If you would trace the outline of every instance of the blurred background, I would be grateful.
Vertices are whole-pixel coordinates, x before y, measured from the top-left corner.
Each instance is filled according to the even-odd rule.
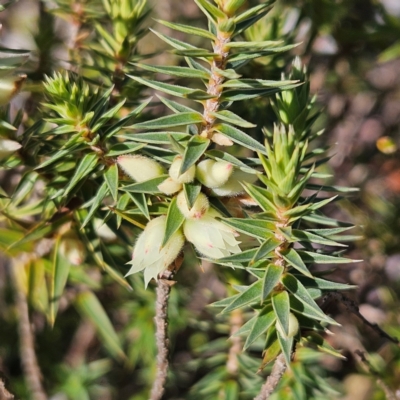
[[[325,171],[333,175],[332,184],[360,188],[359,194],[336,203],[329,211],[331,216],[357,225],[363,238],[350,245],[347,255],[362,262],[342,266],[330,276],[337,281],[353,284],[359,288],[346,294],[358,303],[361,314],[393,336],[400,337],[400,3],[396,0],[278,0],[273,10],[245,35],[248,40],[282,40],[300,45],[285,55],[265,57],[247,65],[241,72],[246,76],[275,80],[288,69],[294,56],[299,56],[310,71],[311,90],[323,112],[317,123],[318,129],[326,129],[320,140],[332,147],[332,157]],[[86,270],[98,285],[93,289],[116,329],[127,357],[123,362],[110,356],[103,338],[89,318],[72,306],[77,289],[73,279],[68,284],[60,302],[59,313],[54,328],[49,327],[39,307],[30,303],[30,316],[36,340],[36,350],[45,388],[50,399],[146,400],[152,379],[155,354],[153,328],[154,287],[145,291],[140,277],[132,277],[133,293],[104,278],[86,261]],[[170,308],[172,353],[170,376],[166,399],[224,399],[226,395],[219,391],[217,382],[226,379],[223,371],[230,343],[227,339],[233,322],[207,306],[225,295],[235,276],[205,263],[202,268],[187,261],[178,276],[179,289],[173,289]],[[300,354],[295,363],[304,365],[311,378],[318,375],[326,377],[320,387],[305,394],[295,390],[294,367],[274,398],[371,400],[400,398],[400,348],[380,336],[338,302],[328,310],[343,326],[332,328],[333,335],[328,337],[329,343],[343,353],[345,360],[325,355]],[[50,1],[20,0],[1,13],[1,46],[31,50],[31,57],[22,70],[28,75],[27,88],[13,102],[14,111],[24,105],[28,118],[33,118],[39,105],[35,99],[44,75],[66,68],[79,68],[79,62],[90,63],[93,22],[85,11],[92,9],[102,13],[102,1]],[[17,328],[19,316],[7,258],[2,256],[0,268],[0,371],[8,389],[20,399],[30,399],[22,372]],[[206,21],[192,0],[152,1],[148,4],[151,18],[144,25],[208,49],[210,45],[158,25],[154,18],[205,27]],[[262,343],[240,359],[242,399],[253,398],[267,373],[255,375],[261,361]],[[273,119],[268,99],[260,99],[247,103],[235,103],[233,111],[258,125],[251,134],[260,138],[260,127],[272,125]],[[180,62],[155,35],[149,33],[140,40],[136,53],[152,55],[146,63],[175,64]],[[3,174],[2,186],[17,184],[18,174]],[[71,48],[79,49],[79,59],[71,60]],[[357,350],[365,351],[367,363],[356,355]],[[156,114],[164,112],[161,105],[151,109]]]

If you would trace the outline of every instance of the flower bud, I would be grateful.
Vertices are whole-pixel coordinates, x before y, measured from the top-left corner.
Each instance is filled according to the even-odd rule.
[[[196,177],[199,181],[201,183],[209,188],[215,188],[224,185],[232,174],[234,169],[232,164],[224,161],[216,161],[209,159],[201,161],[197,166],[196,171]]]
[[[165,180],[159,185],[158,184],[158,189],[163,193],[167,195],[171,195],[181,190],[183,185],[172,178],[170,177]]]
[[[206,213],[209,208],[209,202],[207,197],[203,193],[199,193],[199,194],[191,209],[189,209],[185,194],[183,191],[178,194],[177,199],[177,205],[182,214],[185,218],[194,219],[198,219],[202,217]]]
[[[0,137],[0,161],[7,158],[9,156],[14,153],[23,146],[17,142],[12,140],[5,139],[1,139]]]
[[[279,321],[276,322],[276,327],[277,331],[281,334],[282,337],[286,338],[290,338],[296,335],[299,329],[299,324],[298,320],[294,314],[293,313],[289,313],[289,317],[288,334],[285,333]]]
[[[218,133],[214,133],[211,139],[213,142],[219,145],[224,146],[232,146],[234,142],[225,135],[217,132]]]
[[[140,155],[122,155],[117,158],[117,163],[124,171],[128,175],[137,182],[143,182],[157,177],[165,174],[165,170],[163,166],[154,160],[144,156]]]
[[[18,76],[8,76],[0,78],[0,106],[4,105],[10,102],[13,97],[18,93],[21,88],[22,84],[26,80],[26,75],[22,75]]]
[[[192,165],[187,171],[182,174],[179,174],[180,169],[182,164],[182,157],[177,155],[174,159],[172,164],[169,170],[169,174],[171,178],[180,183],[189,183],[193,181],[195,176],[196,169],[195,165]]]

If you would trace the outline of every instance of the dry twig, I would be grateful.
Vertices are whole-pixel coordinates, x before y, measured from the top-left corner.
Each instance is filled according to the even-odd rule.
[[[41,382],[42,376],[38,363],[34,347],[34,337],[30,326],[28,306],[26,296],[22,289],[20,288],[17,280],[16,271],[17,268],[11,268],[11,275],[14,286],[16,306],[19,314],[18,325],[20,344],[20,351],[22,367],[26,381],[32,400],[46,400],[47,398]]]
[[[271,373],[268,377],[265,384],[262,387],[260,392],[254,400],[267,400],[272,394],[275,390],[279,383],[287,368],[287,365],[283,353],[281,353],[276,359],[273,366]]]
[[[328,293],[327,293],[323,299],[322,307],[324,308],[328,302],[334,300],[344,305],[348,311],[352,313],[362,320],[363,323],[373,329],[379,336],[388,340],[398,345],[400,344],[399,340],[395,337],[390,336],[390,335],[380,328],[379,324],[369,322],[359,311],[359,307],[356,302],[352,300],[340,292],[333,291]]]
[[[154,380],[150,396],[150,400],[160,400],[162,397],[165,390],[165,386],[168,370],[168,355],[169,351],[168,326],[168,301],[171,288],[175,282],[171,280],[173,273],[170,271],[165,271],[162,278],[158,280],[156,292],[156,314],[154,319],[156,328],[156,335],[155,333],[157,350],[157,370],[155,380]]]

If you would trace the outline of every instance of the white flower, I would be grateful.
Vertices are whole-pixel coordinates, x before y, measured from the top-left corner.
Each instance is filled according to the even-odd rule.
[[[187,240],[192,243],[199,252],[205,256],[212,259],[216,259],[235,254],[240,253],[241,249],[239,247],[240,242],[235,239],[238,235],[238,234],[235,230],[221,222],[216,220],[215,217],[221,217],[221,215],[216,211],[210,208],[201,218],[195,219],[186,219],[183,225],[184,234]]]
[[[140,235],[135,245],[131,261],[132,267],[126,275],[129,275],[144,270],[144,278],[146,287],[152,278],[157,279],[158,275],[167,269],[172,262],[176,259],[182,248],[185,240],[183,235],[180,230],[174,233],[165,246],[161,247],[165,232],[166,216],[161,216],[149,222],[144,230]]]

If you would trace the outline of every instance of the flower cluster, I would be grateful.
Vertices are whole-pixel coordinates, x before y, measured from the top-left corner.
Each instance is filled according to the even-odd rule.
[[[178,155],[173,161],[168,172],[170,176],[157,187],[163,194],[176,196],[176,205],[183,217],[183,221],[180,227],[163,246],[167,220],[166,216],[161,216],[149,222],[134,246],[132,266],[127,275],[144,270],[146,287],[151,278],[157,279],[158,275],[167,269],[179,254],[185,241],[191,242],[200,254],[211,259],[217,259],[241,252],[237,238],[238,234],[235,230],[217,219],[223,216],[210,206],[207,195],[201,191],[191,206],[183,189],[184,184],[191,183],[196,180],[206,188],[210,196],[234,196],[243,192],[243,188],[240,182],[253,182],[257,179],[257,175],[244,172],[225,161],[206,159],[191,167],[181,174],[182,157]],[[117,161],[120,167],[133,179],[137,182],[141,182],[155,178],[165,173],[164,167],[156,161],[140,155],[129,156],[125,155],[119,157]]]

